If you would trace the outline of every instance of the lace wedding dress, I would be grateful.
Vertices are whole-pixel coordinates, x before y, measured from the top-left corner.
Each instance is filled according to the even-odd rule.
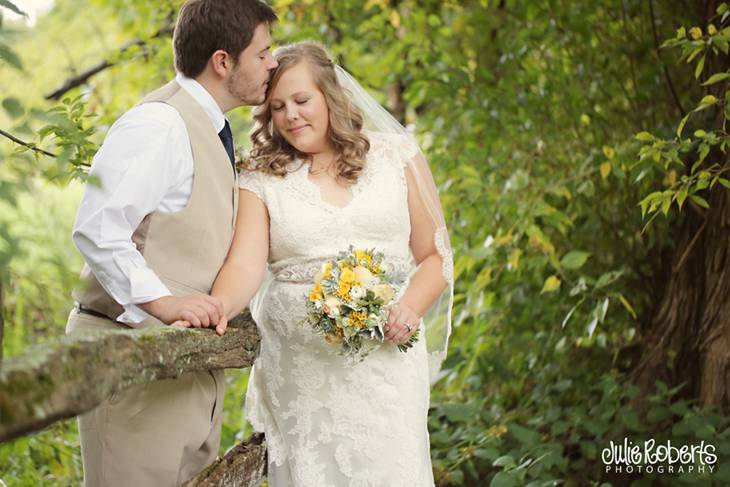
[[[371,147],[363,173],[351,190],[354,198],[341,209],[322,200],[318,186],[308,178],[308,166],[297,162],[285,178],[244,171],[240,176],[240,187],[256,194],[266,204],[270,219],[269,269],[274,278],[261,295],[260,312],[254,312],[262,337],[260,354],[252,368],[246,399],[246,414],[256,430],[265,432],[269,456],[268,485],[272,487],[433,487],[426,414],[429,406],[429,378],[427,350],[423,338],[405,354],[388,341],[357,364],[352,362],[305,324],[305,296],[323,262],[351,246],[384,252],[387,263],[399,270],[414,269],[409,247],[410,225],[404,166],[417,148],[403,136],[368,133]]]

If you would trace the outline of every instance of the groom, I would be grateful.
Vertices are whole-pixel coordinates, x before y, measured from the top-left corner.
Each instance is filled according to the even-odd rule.
[[[82,286],[72,292],[76,303],[67,323],[67,334],[87,330],[138,328],[169,325],[180,319],[198,327],[219,327],[222,334],[224,324],[222,304],[208,294],[231,244],[237,208],[237,190],[231,129],[223,113],[239,106],[263,103],[270,73],[277,65],[270,52],[270,26],[278,19],[271,7],[258,0],[188,0],[180,11],[173,37],[177,78],[146,96],[112,126],[94,160],[89,174],[98,178],[100,186],[88,185],[77,215],[72,238],[86,261],[82,275]],[[212,371],[136,386],[110,398],[78,419],[86,487],[172,487],[183,483],[215,459],[219,446],[224,387],[223,371]]]

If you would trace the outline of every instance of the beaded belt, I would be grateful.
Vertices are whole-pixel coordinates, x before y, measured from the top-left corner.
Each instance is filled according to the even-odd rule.
[[[332,257],[330,258],[320,258],[304,260],[300,260],[293,262],[289,259],[283,260],[270,265],[270,269],[276,281],[303,284],[308,284],[313,282],[315,276],[322,268],[326,262],[336,258]],[[387,274],[391,276],[393,282],[405,281],[413,269],[413,262],[411,258],[386,258],[384,260],[383,267]]]

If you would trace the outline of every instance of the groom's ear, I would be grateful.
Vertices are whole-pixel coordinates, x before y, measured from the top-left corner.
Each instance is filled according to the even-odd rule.
[[[220,76],[221,78],[225,78],[229,72],[229,70],[233,68],[233,61],[230,55],[226,51],[218,49],[211,56],[209,62],[214,72]]]

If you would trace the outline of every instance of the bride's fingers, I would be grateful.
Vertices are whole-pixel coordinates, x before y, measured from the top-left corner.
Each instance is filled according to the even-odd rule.
[[[220,336],[222,336],[225,332],[227,327],[228,321],[226,316],[225,314],[221,316],[220,320],[216,326],[216,333]]]
[[[386,338],[392,340],[394,336],[398,330],[398,322],[400,321],[400,317],[401,311],[399,307],[395,306],[391,308],[390,307],[389,312],[388,319],[385,326],[385,334]]]
[[[188,328],[192,326],[190,322],[185,320],[178,320],[169,325],[172,327]]]

